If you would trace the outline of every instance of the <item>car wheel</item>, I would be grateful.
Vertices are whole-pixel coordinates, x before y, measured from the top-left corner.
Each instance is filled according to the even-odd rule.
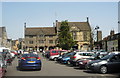
[[[54,61],[58,60],[56,59],[58,58],[54,58]]]
[[[107,73],[108,70],[106,66],[101,66],[100,69],[100,73],[104,74]]]

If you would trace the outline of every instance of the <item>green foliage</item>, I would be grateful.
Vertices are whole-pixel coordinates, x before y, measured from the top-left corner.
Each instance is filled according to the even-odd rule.
[[[75,41],[73,39],[72,35],[70,31],[70,26],[69,28],[68,23],[65,19],[65,21],[62,21],[60,28],[60,31],[58,35],[58,42],[59,44],[57,45],[63,49],[67,49],[65,50],[71,49],[71,47],[75,45]]]

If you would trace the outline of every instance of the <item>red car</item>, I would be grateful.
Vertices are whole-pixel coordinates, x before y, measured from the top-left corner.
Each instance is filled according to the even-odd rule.
[[[66,51],[68,50],[57,50],[51,49],[49,52],[49,56],[59,55],[61,52]]]

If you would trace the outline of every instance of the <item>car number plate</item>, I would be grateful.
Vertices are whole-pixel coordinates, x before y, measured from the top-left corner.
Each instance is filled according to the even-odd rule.
[[[28,63],[35,63],[35,61],[28,61]]]

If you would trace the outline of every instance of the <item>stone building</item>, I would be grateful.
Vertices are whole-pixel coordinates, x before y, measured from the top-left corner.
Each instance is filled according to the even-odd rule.
[[[60,26],[61,26],[61,21],[60,23],[57,19],[55,23],[53,26],[54,27],[26,27],[26,23],[25,26],[25,43],[26,49],[30,49],[28,50],[32,49],[37,50],[44,49],[48,49],[55,48],[57,44],[57,40]],[[89,20],[88,17],[86,22],[68,22],[68,24],[70,27],[70,31],[72,32],[73,38],[77,43],[74,47],[73,45],[74,48],[82,50],[89,50],[91,46],[91,39],[92,41],[91,34],[91,28],[89,22]]]
[[[4,27],[0,27],[0,46],[3,47],[7,47],[7,35],[6,28]]]
[[[120,33],[115,34],[113,29],[112,31],[111,29],[110,33],[111,34],[106,37],[102,39],[104,40],[99,41],[99,45],[101,45],[100,48],[101,49],[102,49],[109,52],[116,51],[120,51]]]
[[[107,51],[120,51],[120,33],[119,33],[112,35],[108,36],[107,43]]]
[[[70,27],[70,31],[72,32],[73,38],[77,43],[74,47],[73,45],[74,48],[81,50],[90,50],[91,46],[91,41],[92,43],[91,39],[92,41],[91,34],[91,28],[89,22],[89,20],[88,17],[86,22],[68,22],[68,24]],[[58,33],[61,23],[60,21],[59,23],[57,19],[56,21],[56,25],[57,33]]]
[[[26,29],[25,27],[25,41],[26,49],[30,49],[28,50],[32,49],[37,50],[43,49],[47,49],[54,48],[56,45],[56,41],[57,37],[56,34],[55,27],[34,27],[36,28],[32,27],[34,28],[27,27]]]

